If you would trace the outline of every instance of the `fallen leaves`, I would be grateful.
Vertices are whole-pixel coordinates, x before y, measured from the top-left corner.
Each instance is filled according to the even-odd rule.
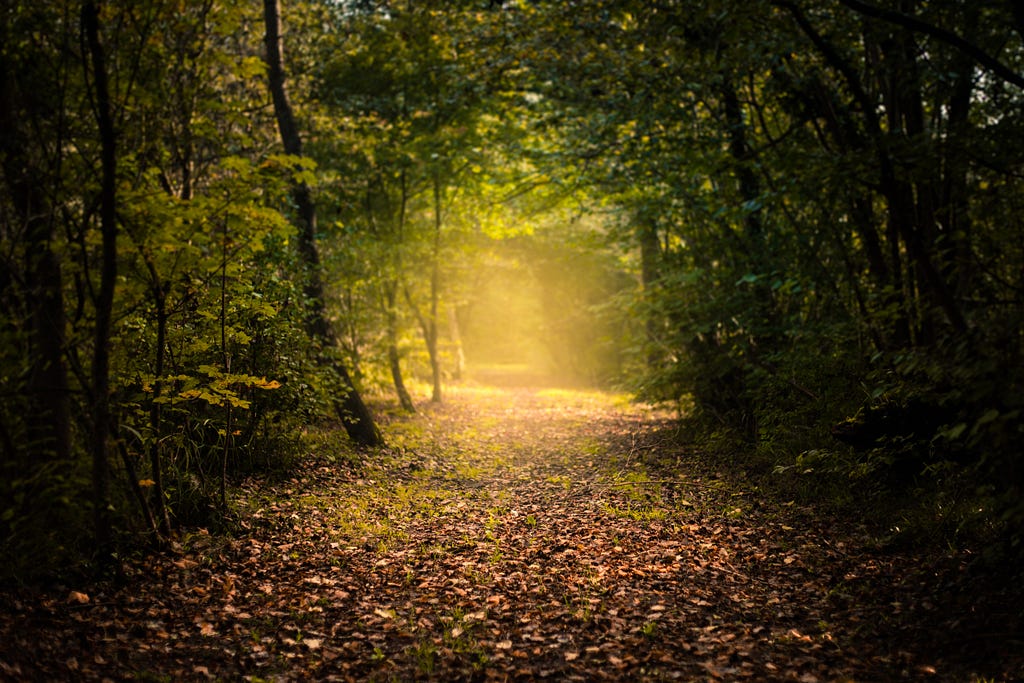
[[[69,604],[77,604],[82,605],[87,604],[91,601],[87,594],[77,591],[71,590],[68,595],[66,601]]]
[[[874,680],[899,678],[906,670],[954,681],[964,670],[915,650],[914,628],[941,626],[939,600],[917,601],[908,577],[915,558],[886,557],[859,549],[857,538],[795,505],[758,512],[749,492],[738,502],[725,478],[691,458],[672,471],[654,471],[656,457],[690,453],[664,436],[658,416],[616,407],[596,394],[513,392],[489,394],[466,388],[451,391],[449,404],[411,422],[391,424],[395,451],[378,454],[357,474],[315,455],[286,481],[251,480],[239,489],[235,503],[244,532],[232,539],[200,530],[183,538],[173,552],[129,565],[124,586],[98,586],[27,598],[3,597],[0,619],[0,679],[94,679],[131,677],[300,680],[435,679],[659,680]]]

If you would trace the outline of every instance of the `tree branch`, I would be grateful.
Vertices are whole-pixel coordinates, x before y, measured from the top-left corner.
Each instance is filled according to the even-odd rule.
[[[971,42],[949,30],[930,24],[910,15],[869,4],[860,0],[837,0],[842,4],[860,14],[924,34],[957,49],[976,60],[979,64],[1001,79],[1024,90],[1024,76],[1017,73],[1009,67]]]

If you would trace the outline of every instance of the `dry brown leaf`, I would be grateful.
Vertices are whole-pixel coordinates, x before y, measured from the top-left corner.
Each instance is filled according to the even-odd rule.
[[[69,604],[86,604],[90,602],[90,599],[88,595],[82,592],[72,590],[69,593],[66,600]]]

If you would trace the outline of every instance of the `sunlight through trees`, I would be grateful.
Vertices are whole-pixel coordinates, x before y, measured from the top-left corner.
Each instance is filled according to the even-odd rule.
[[[141,540],[165,547],[177,529],[230,516],[229,488],[243,473],[285,466],[301,452],[301,430],[340,419],[354,443],[374,448],[387,441],[374,412],[418,411],[503,363],[562,386],[617,388],[676,409],[695,439],[800,485],[842,481],[869,498],[922,501],[939,520],[941,538],[976,535],[1001,552],[1019,553],[1022,541],[1022,377],[1021,100],[1024,25],[1014,3],[767,0],[537,2],[391,2],[368,0],[268,0],[260,6],[231,2],[16,0],[0,9],[0,544],[13,579],[105,564]]]

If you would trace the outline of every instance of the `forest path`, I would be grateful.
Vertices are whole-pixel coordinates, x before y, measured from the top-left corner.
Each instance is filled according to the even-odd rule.
[[[948,631],[950,605],[916,604],[942,586],[922,587],[913,560],[876,551],[851,523],[844,528],[796,506],[773,506],[739,479],[715,471],[677,439],[668,417],[607,394],[553,389],[464,386],[451,388],[443,406],[425,406],[420,416],[394,419],[387,427],[390,448],[353,467],[338,453],[337,434],[320,435],[305,465],[282,481],[250,480],[242,486],[235,501],[242,530],[230,537],[197,532],[183,539],[175,554],[132,563],[124,585],[92,587],[88,602],[69,593],[5,604],[0,624],[0,680],[68,679],[218,680],[797,680],[967,680],[963,661],[945,661],[959,635]]]

